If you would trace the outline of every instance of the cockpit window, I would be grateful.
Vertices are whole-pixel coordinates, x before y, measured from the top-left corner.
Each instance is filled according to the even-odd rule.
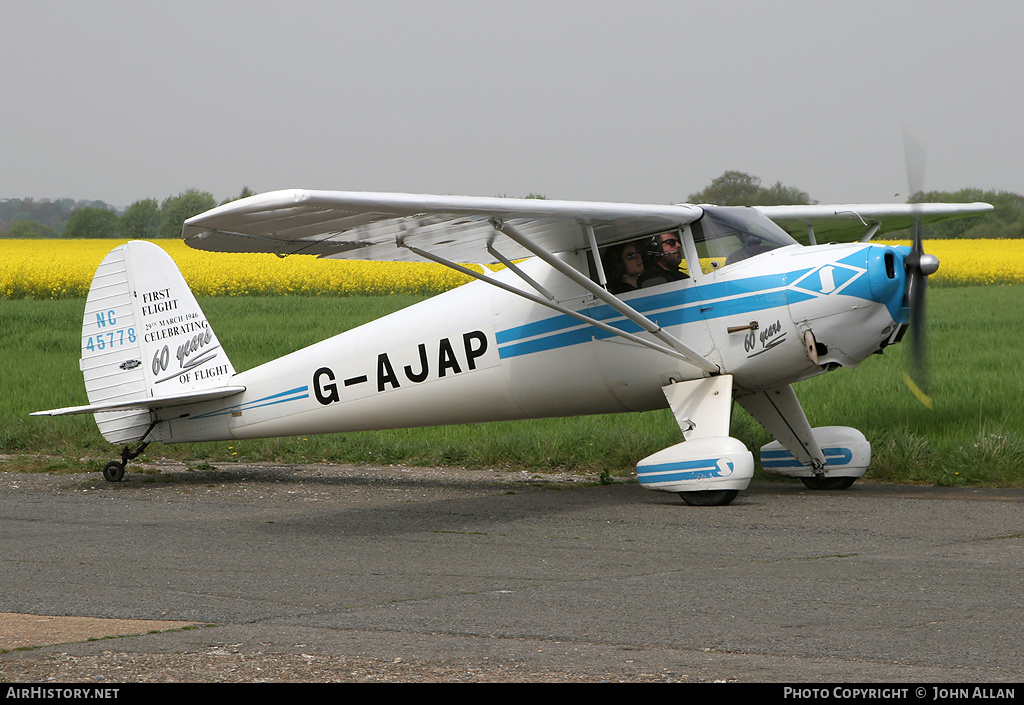
[[[634,290],[687,279],[689,275],[684,253],[682,231],[672,230],[637,239],[606,248],[601,255],[605,270],[608,291],[615,294],[627,293]]]
[[[798,243],[787,233],[760,212],[748,207],[705,207],[703,216],[691,225],[702,271],[708,273],[765,252]]]

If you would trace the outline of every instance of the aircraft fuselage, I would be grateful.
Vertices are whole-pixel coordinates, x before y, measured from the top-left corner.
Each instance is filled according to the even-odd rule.
[[[473,282],[234,376],[230,382],[247,390],[231,398],[176,409],[175,418],[159,424],[152,436],[166,442],[235,439],[648,410],[666,407],[663,386],[708,375],[697,367],[636,344],[482,282]],[[852,367],[891,341],[905,321],[903,251],[886,245],[856,244],[785,247],[703,274],[691,255],[689,279],[623,294],[621,299],[734,377],[736,394],[786,385],[837,366]],[[521,265],[565,307],[640,335],[639,327],[537,259]],[[564,256],[576,269],[587,271],[585,254]],[[515,277],[506,270],[495,276],[511,281]]]

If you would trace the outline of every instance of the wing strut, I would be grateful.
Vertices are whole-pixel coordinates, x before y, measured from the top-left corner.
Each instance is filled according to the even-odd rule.
[[[840,215],[846,213],[854,215],[866,229],[863,235],[859,238],[858,242],[865,243],[870,241],[878,231],[882,225],[881,221],[877,220],[866,221],[856,210],[837,210],[835,215]],[[808,222],[809,230],[812,226]]]
[[[596,271],[598,275],[600,286],[602,290],[606,290],[607,284],[607,280],[603,263],[601,259],[600,253],[593,227],[590,223],[586,223],[586,230],[588,241],[595,264]]]
[[[533,278],[528,275],[513,262],[493,248],[492,244],[488,244],[487,250],[491,255],[539,292],[547,299],[552,302],[556,299],[549,291]]]
[[[512,226],[501,221],[492,220],[492,225],[522,247],[534,254],[568,278],[582,287],[597,298],[660,340],[677,353],[675,356],[711,374],[717,374],[721,371],[719,367],[670,334],[656,323],[640,313],[581,273],[546,250],[537,246]]]
[[[859,240],[859,242],[864,243],[869,242],[879,230],[881,226],[881,221],[873,221],[871,225],[865,233]]]
[[[400,241],[398,245],[407,249],[424,258],[455,270],[543,306],[564,314],[629,341],[691,364],[695,364],[691,359],[673,349],[665,347],[631,334],[608,324],[562,306],[557,303],[527,291],[522,290],[499,280]],[[714,371],[718,371],[717,366]]]
[[[424,258],[443,265],[463,274],[491,285],[532,302],[545,306],[565,315],[599,329],[689,364],[706,370],[705,365],[700,364],[679,351],[637,336],[559,304],[549,292],[523,273],[519,267],[512,265],[511,270],[532,286],[536,286],[547,298],[521,289],[457,263],[398,240],[397,245],[417,254]],[[718,367],[706,361],[712,368],[709,372],[719,373]],[[704,360],[694,353],[698,361]]]

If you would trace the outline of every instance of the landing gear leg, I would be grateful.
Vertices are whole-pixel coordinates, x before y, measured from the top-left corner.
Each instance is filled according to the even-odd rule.
[[[134,447],[126,446],[121,450],[121,461],[111,461],[106,464],[103,470],[104,479],[110,482],[119,482],[123,480],[127,463],[141,455],[149,444],[145,439],[155,426],[157,422],[153,422]]]

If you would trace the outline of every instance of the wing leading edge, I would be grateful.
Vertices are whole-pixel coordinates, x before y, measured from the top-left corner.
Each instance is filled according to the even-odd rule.
[[[196,249],[226,252],[271,252],[279,255],[310,254],[328,258],[395,261],[423,261],[399,243],[411,244],[454,262],[492,263],[497,260],[487,250],[496,235],[494,222],[510,224],[544,251],[555,253],[588,247],[589,227],[600,245],[680,227],[702,216],[701,208],[687,205],[649,205],[524,199],[351,192],[289,190],[272,192],[229,203],[187,220],[183,230],[184,241]],[[530,251],[504,240],[501,253],[512,260],[530,256]]]
[[[321,257],[389,261],[421,261],[420,257],[400,244],[408,244],[453,262],[493,263],[497,259],[487,250],[496,237],[495,223],[511,225],[537,247],[554,254],[589,247],[589,228],[599,246],[679,227],[702,217],[702,207],[688,204],[662,205],[337,191],[287,190],[266,193],[226,204],[185,221],[182,238],[194,249],[223,252],[265,252],[279,255],[308,254]],[[755,207],[802,243],[862,240],[911,227],[916,216],[924,224],[980,214],[994,209],[988,203],[950,204],[861,204]],[[501,253],[511,260],[532,255],[520,245],[504,240]]]

